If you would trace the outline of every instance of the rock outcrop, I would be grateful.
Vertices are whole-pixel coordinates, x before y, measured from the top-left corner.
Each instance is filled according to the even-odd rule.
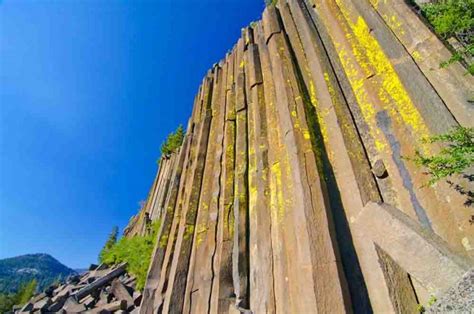
[[[474,126],[474,107],[468,100],[472,97],[474,82],[459,63],[440,70],[439,64],[450,57],[450,52],[404,1],[350,0],[321,1],[315,0],[287,0],[266,8],[261,20],[244,29],[241,37],[229,53],[206,74],[196,96],[183,145],[178,152],[162,158],[158,172],[142,212],[131,220],[126,232],[129,236],[143,233],[148,221],[160,219],[161,224],[143,295],[141,313],[226,313],[230,312],[267,313],[415,312],[418,303],[425,303],[431,294],[440,295],[456,284],[473,265],[474,227],[469,223],[473,208],[464,206],[465,196],[443,181],[432,187],[423,187],[428,180],[422,170],[405,157],[413,156],[416,150],[428,153],[440,148],[421,142],[425,137],[446,132],[455,126]],[[454,182],[466,189],[472,189],[469,182]]]

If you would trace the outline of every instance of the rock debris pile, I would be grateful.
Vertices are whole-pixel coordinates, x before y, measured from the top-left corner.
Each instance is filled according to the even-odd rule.
[[[15,313],[78,313],[82,312],[93,313],[138,313],[138,311],[142,296],[140,292],[135,291],[136,278],[126,273],[125,264],[120,264],[112,267],[108,267],[104,265],[91,265],[90,270],[82,274],[69,277],[64,284],[50,286],[46,291],[36,295],[27,303],[20,308],[15,310]]]

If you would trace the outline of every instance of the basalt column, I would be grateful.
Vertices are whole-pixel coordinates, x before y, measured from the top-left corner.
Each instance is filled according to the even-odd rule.
[[[429,179],[409,159],[417,150],[427,153],[439,151],[440,147],[423,143],[422,138],[446,132],[455,126],[473,126],[472,105],[468,102],[474,81],[459,64],[440,69],[437,65],[449,56],[449,52],[404,1],[340,0],[286,0],[266,7],[261,19],[244,28],[235,46],[206,73],[195,99],[182,148],[169,156],[164,156],[146,202],[138,215],[132,218],[126,232],[127,237],[145,233],[149,222],[159,220],[160,226],[141,306],[141,313],[279,313],[414,312],[418,303],[426,302],[431,294],[439,295],[455,284],[473,265],[474,227],[469,224],[472,208],[464,206],[465,197],[445,182],[422,188]],[[470,184],[458,179],[457,184],[473,189]]]

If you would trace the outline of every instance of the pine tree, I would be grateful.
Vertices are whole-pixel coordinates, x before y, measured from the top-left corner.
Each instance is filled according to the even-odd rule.
[[[18,292],[15,297],[15,304],[22,305],[28,302],[33,295],[35,294],[37,286],[37,281],[33,278],[31,281],[23,285],[22,286]]]
[[[179,125],[175,132],[170,133],[167,138],[165,142],[164,141],[161,147],[161,155],[164,156],[168,156],[179,149],[183,141],[184,137],[184,129],[182,125]]]
[[[109,250],[117,243],[118,231],[118,227],[116,226],[114,226],[104,246],[99,254],[99,262],[102,262],[104,257],[104,254]]]

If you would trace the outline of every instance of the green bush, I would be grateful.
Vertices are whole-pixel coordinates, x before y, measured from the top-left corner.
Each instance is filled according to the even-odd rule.
[[[37,283],[35,279],[30,281],[30,282],[23,284],[17,293],[4,294],[0,294],[0,313],[4,313],[12,311],[13,305],[23,305],[28,302],[35,293],[37,287]]]
[[[442,0],[435,2],[422,5],[421,8],[423,14],[432,25],[436,33],[445,39],[457,35],[467,33],[465,40],[466,47],[454,54],[450,59],[445,61],[440,64],[441,67],[445,67],[457,61],[463,60],[464,55],[467,61],[474,56],[474,39],[471,31],[474,29],[474,0]],[[474,75],[474,64],[470,64],[468,67],[468,72],[472,75]]]
[[[165,142],[162,143],[161,148],[161,155],[164,156],[168,156],[174,152],[178,149],[179,149],[182,144],[184,137],[184,130],[182,126],[183,125],[179,125],[175,132],[170,133],[165,141]]]
[[[128,263],[126,267],[128,272],[137,278],[136,289],[142,290],[145,284],[147,273],[156,239],[158,230],[161,222],[157,221],[150,225],[148,234],[144,236],[123,237],[111,247],[107,249],[104,249],[99,258],[100,262],[110,265],[114,265],[125,262]]]
[[[431,177],[429,184],[433,184],[443,178],[456,174],[462,174],[463,172],[474,164],[474,128],[458,127],[445,134],[434,136],[424,140],[424,142],[433,143],[445,143],[447,146],[440,151],[440,153],[432,156],[423,156],[418,150],[414,159],[415,163],[426,168],[428,173]]]
[[[437,2],[425,4],[421,6],[422,12],[423,14],[433,26],[435,31],[444,38],[448,38],[455,35],[457,33],[468,31],[474,29],[474,0],[442,0]]]
[[[0,313],[6,313],[10,311],[12,311],[12,309],[15,304],[15,294],[11,293],[4,293],[0,294]]]
[[[117,241],[118,231],[118,227],[116,226],[114,226],[110,235],[105,244],[103,248],[99,254],[99,260],[100,262],[103,258],[103,256],[107,250],[109,250],[115,245]]]
[[[471,43],[463,49],[453,54],[451,58],[441,63],[440,66],[442,68],[446,67],[455,62],[464,60],[463,59],[463,55],[471,57],[474,56],[474,43]],[[473,63],[469,65],[467,70],[469,74],[474,75],[474,63]]]

